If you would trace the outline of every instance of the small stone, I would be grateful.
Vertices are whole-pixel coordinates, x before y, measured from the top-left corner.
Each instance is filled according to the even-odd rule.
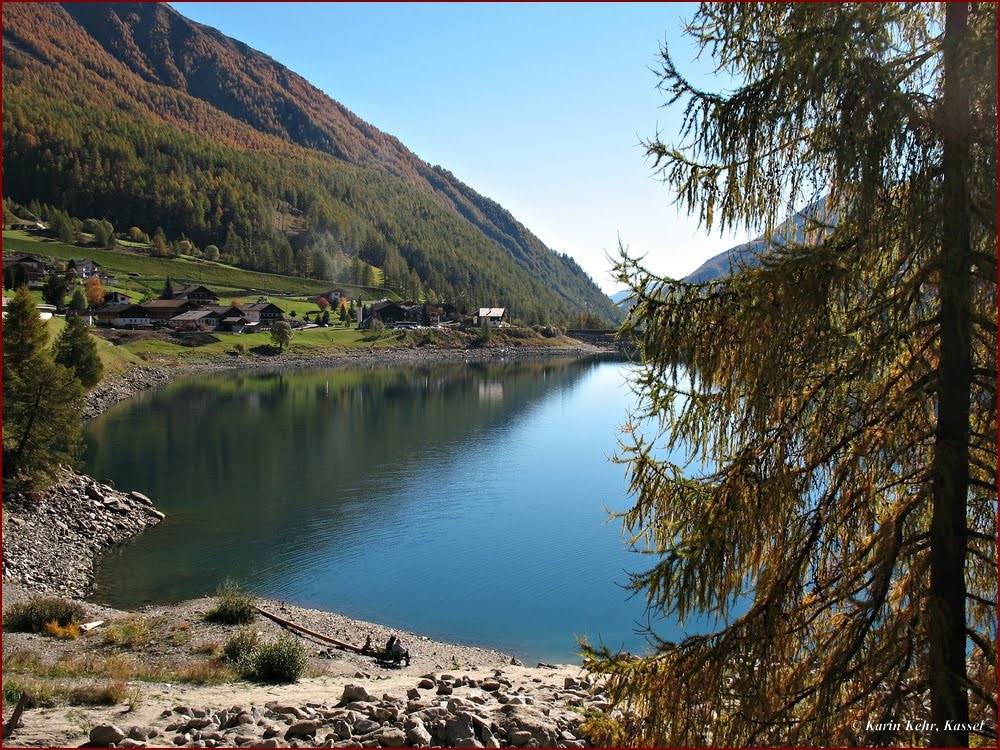
[[[154,727],[150,727],[146,726],[142,727],[138,726],[132,726],[128,733],[128,737],[134,740],[144,741],[149,739],[158,735],[158,730]]]
[[[475,734],[473,722],[471,715],[466,712],[461,712],[449,719],[445,723],[445,733],[448,744],[455,747],[460,740],[474,738]]]
[[[349,739],[352,735],[352,729],[351,724],[344,719],[337,719],[332,723],[331,728],[338,737],[342,739]]]
[[[381,725],[380,723],[369,719],[360,719],[353,725],[353,734],[360,735],[364,735],[379,729]]]
[[[498,748],[501,746],[499,740],[489,727],[483,726],[481,730],[482,743],[485,748]]]
[[[406,733],[401,729],[394,727],[387,727],[376,734],[380,747],[399,748],[406,747],[407,741]]]
[[[431,735],[427,730],[423,723],[418,719],[411,719],[411,725],[406,730],[406,740],[412,746],[430,746],[432,739]]]
[[[285,733],[284,739],[289,740],[315,736],[317,730],[320,722],[309,720],[294,722]]]
[[[531,733],[527,731],[516,731],[509,734],[508,738],[511,744],[516,747],[524,747],[533,738]]]

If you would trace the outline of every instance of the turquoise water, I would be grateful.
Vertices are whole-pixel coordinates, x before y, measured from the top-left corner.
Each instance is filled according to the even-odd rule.
[[[643,602],[622,589],[628,574],[650,562],[627,550],[617,522],[608,522],[605,508],[623,509],[627,504],[624,467],[611,462],[618,430],[634,400],[625,383],[626,364],[583,359],[521,363],[322,370],[268,374],[231,373],[187,379],[115,407],[87,425],[87,472],[150,495],[168,518],[129,545],[107,556],[99,568],[95,600],[125,607],[210,594],[228,577],[256,594],[372,620],[446,640],[504,649],[529,662],[574,660],[578,635],[640,652],[645,645],[636,628],[647,622]],[[677,637],[676,625],[659,622],[659,635]]]

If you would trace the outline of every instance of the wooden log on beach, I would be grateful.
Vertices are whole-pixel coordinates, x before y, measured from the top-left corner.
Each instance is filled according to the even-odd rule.
[[[21,695],[10,718],[2,724],[2,738],[5,740],[12,736],[16,729],[22,727],[21,717],[26,707],[28,700],[28,694],[22,691]]]
[[[330,644],[340,649],[368,655],[368,652],[362,648],[330,637],[304,627],[286,619],[265,610],[259,607],[256,607],[257,612],[277,623],[289,629],[303,633],[319,640]]]

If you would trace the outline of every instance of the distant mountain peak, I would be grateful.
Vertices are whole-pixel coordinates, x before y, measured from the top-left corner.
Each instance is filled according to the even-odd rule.
[[[805,239],[805,233],[817,222],[827,222],[832,220],[825,196],[816,200],[783,222],[769,235],[762,235],[748,242],[737,245],[707,260],[693,272],[683,279],[689,283],[702,283],[727,276],[738,272],[742,269],[758,265],[762,255],[769,253],[776,246],[788,243],[802,243]]]

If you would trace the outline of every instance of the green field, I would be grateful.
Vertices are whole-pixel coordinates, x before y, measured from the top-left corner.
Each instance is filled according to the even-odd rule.
[[[399,299],[387,290],[371,287],[360,287],[339,282],[300,278],[252,271],[210,261],[185,257],[175,258],[157,258],[128,250],[107,250],[69,245],[50,239],[38,237],[22,231],[3,231],[3,252],[24,252],[62,260],[81,259],[93,260],[118,277],[120,285],[128,279],[130,283],[123,285],[133,292],[132,283],[160,293],[168,276],[176,283],[197,283],[206,285],[222,297],[227,294],[252,291],[263,294],[310,296],[338,286],[357,298],[367,300],[384,298]]]

